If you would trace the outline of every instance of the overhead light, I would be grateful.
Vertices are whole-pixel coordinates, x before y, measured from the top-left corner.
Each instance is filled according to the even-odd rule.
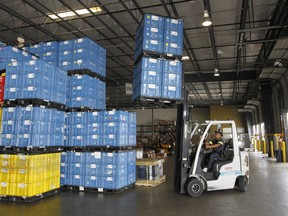
[[[220,105],[223,106],[224,105],[223,100],[221,100]]]
[[[220,97],[222,95],[221,91],[219,91],[218,94]]]
[[[219,70],[220,69],[216,68],[214,70],[214,76],[216,77],[220,76]]]
[[[188,56],[183,56],[181,60],[189,60],[191,58]]]
[[[17,37],[17,43],[18,41],[17,46],[19,48],[25,47],[24,46],[25,39],[21,37]]]
[[[210,18],[207,10],[204,10],[204,14],[203,19],[202,26],[206,26],[205,27],[212,25],[212,22]]]
[[[146,108],[142,107],[142,111],[143,110]]]
[[[276,61],[274,63],[274,67],[283,67],[283,65],[281,61],[281,59],[276,59]]]
[[[91,10],[89,11],[88,9],[80,9],[72,11],[58,12],[60,13],[51,14],[47,15],[52,19],[58,19],[59,17],[62,18],[72,17],[78,15],[76,14],[81,15],[90,14],[90,11],[92,11],[94,13],[101,12],[102,10],[101,8],[97,6],[98,7],[94,7],[88,8]]]

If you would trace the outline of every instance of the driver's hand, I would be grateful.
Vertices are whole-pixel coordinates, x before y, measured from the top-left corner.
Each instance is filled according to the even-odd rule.
[[[207,142],[205,145],[206,150],[207,149],[211,148],[210,147],[210,146]]]

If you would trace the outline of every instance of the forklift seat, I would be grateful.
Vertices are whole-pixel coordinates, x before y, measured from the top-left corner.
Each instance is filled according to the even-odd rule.
[[[234,155],[233,145],[231,149],[231,143],[232,145],[231,138],[225,145],[224,150],[220,157],[215,160],[213,164],[213,172],[214,172],[218,173],[223,165],[228,164],[232,162]]]

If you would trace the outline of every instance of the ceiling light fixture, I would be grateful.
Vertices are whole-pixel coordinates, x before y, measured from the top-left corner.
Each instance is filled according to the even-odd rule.
[[[90,14],[90,11],[92,11],[94,13],[101,12],[102,10],[101,8],[97,6],[98,7],[94,7],[88,8],[91,10],[89,11],[88,9],[80,9],[72,11],[59,12],[59,13],[51,14],[47,15],[52,19],[55,19],[71,17],[78,15],[81,15]]]
[[[224,105],[223,100],[221,100],[220,105],[223,106]]]
[[[221,91],[219,91],[218,94],[220,97],[222,95]]]
[[[214,76],[216,77],[220,76],[219,70],[220,69],[216,68],[214,70]]]
[[[205,27],[212,25],[212,22],[210,18],[207,10],[204,10],[204,14],[203,19],[202,26],[206,26]]]
[[[191,58],[188,56],[184,56],[180,59],[183,60],[189,60]]]

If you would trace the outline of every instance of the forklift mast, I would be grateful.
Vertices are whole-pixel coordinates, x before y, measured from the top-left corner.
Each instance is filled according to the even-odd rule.
[[[191,107],[189,107],[185,101],[183,103],[178,105],[177,110],[176,133],[176,140],[175,161],[175,165],[174,188],[181,193],[181,194],[186,193],[185,186],[186,181],[188,177],[189,167],[190,163],[189,162],[190,157],[189,153],[190,135],[191,131],[190,126],[191,111]]]

